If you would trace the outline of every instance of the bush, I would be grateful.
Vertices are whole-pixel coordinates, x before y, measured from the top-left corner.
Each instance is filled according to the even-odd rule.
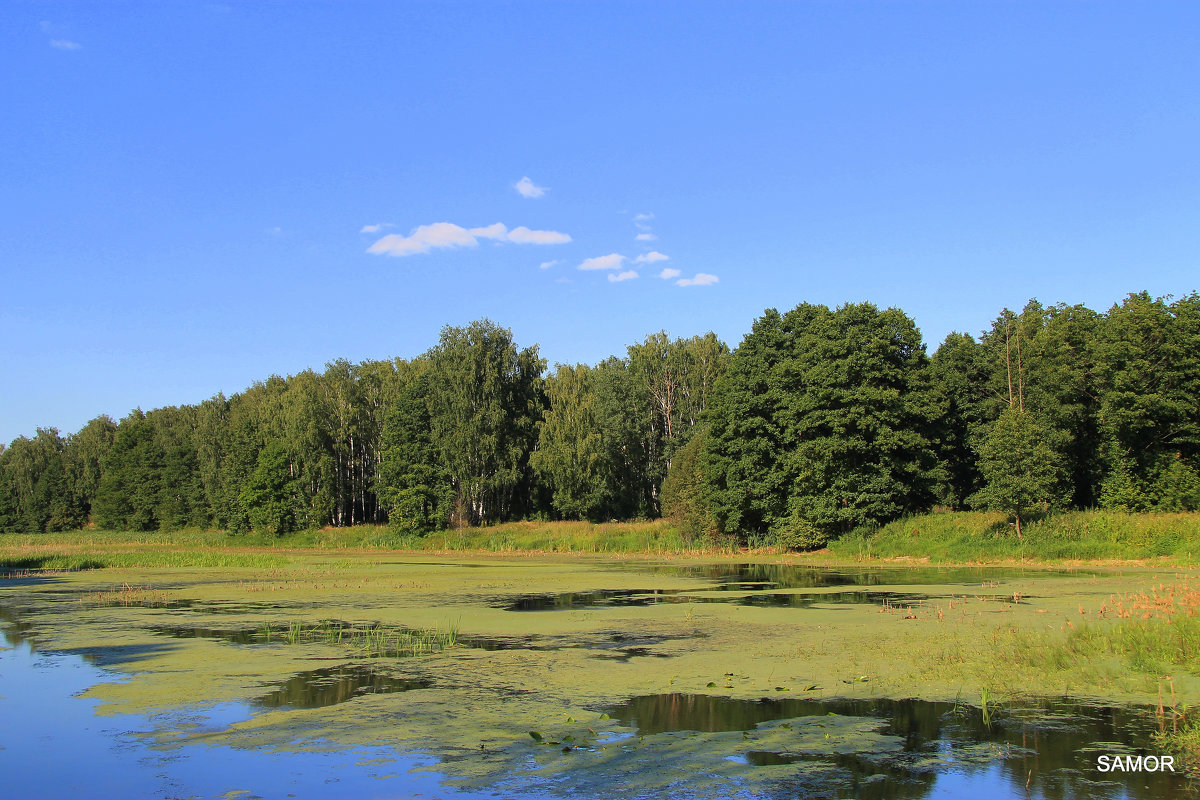
[[[775,545],[784,550],[810,550],[819,549],[826,546],[828,539],[827,535],[818,529],[808,520],[795,516],[791,516],[773,525],[771,529]]]

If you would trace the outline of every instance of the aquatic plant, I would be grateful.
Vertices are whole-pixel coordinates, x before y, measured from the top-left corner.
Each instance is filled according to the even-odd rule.
[[[309,625],[299,621],[290,621],[284,627],[283,642],[289,645],[308,644],[319,644],[348,647],[361,657],[373,658],[380,657],[400,658],[433,654],[456,646],[458,642],[458,631],[455,623],[443,628],[415,629],[399,627],[389,627],[376,623],[365,626],[355,626],[336,620],[323,620]],[[257,639],[263,642],[271,642],[276,627],[271,623],[265,623]]]
[[[124,582],[118,589],[88,593],[83,595],[79,599],[80,603],[91,604],[99,606],[117,606],[162,607],[168,605],[172,600],[172,595],[164,590],[155,590],[148,586],[137,587]]]

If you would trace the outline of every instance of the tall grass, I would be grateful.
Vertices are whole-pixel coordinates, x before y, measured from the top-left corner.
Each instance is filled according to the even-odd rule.
[[[458,646],[457,626],[452,624],[444,628],[417,629],[385,626],[378,624],[363,626],[350,625],[336,620],[324,620],[313,624],[294,621],[278,626],[268,622],[254,635],[254,640],[267,643],[278,642],[289,645],[320,644],[349,648],[355,656],[368,658],[403,658],[434,654]]]
[[[108,567],[275,567],[290,564],[289,551],[398,550],[440,552],[723,555],[738,552],[732,543],[689,538],[670,520],[599,523],[528,521],[433,532],[425,536],[404,534],[386,526],[371,525],[303,531],[279,537],[231,535],[221,531],[124,532],[91,530],[41,535],[0,535],[0,570],[78,569]],[[1024,539],[1018,539],[1009,521],[1000,513],[968,512],[931,513],[899,519],[874,531],[860,531],[830,543],[828,553],[837,559],[918,558],[937,563],[969,563],[992,561],[1133,560],[1164,558],[1191,564],[1200,559],[1200,513],[1155,514],[1108,511],[1073,511],[1053,514],[1026,524]]]
[[[1071,627],[1064,636],[1035,631],[1014,633],[1006,660],[1031,668],[1051,672],[1069,670],[1082,664],[1092,664],[1109,660],[1120,662],[1127,671],[1156,677],[1182,670],[1190,674],[1200,673],[1200,589],[1187,579],[1171,584],[1163,584],[1142,592],[1112,597],[1102,607],[1098,619]]]
[[[1130,513],[1115,511],[1071,511],[1052,514],[1024,526],[1024,539],[1017,539],[1013,527],[1002,513],[971,512],[933,513],[899,519],[872,532],[857,532],[834,542],[828,548],[833,555],[850,559],[896,558],[903,557],[927,559],[933,562],[959,563],[986,560],[1136,560],[1166,558],[1192,564],[1200,557],[1200,513]]]
[[[486,551],[490,552],[675,554],[731,552],[730,546],[688,539],[668,520],[603,523],[530,521],[433,532],[425,536],[403,534],[386,526],[367,525],[304,531],[277,537],[233,535],[218,531],[132,532],[90,531],[36,535],[0,535],[0,569],[74,569],[113,566],[276,566],[287,563],[286,550],[406,550],[436,552]]]

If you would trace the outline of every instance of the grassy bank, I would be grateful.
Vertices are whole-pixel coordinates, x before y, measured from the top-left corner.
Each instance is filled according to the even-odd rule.
[[[897,520],[871,533],[857,533],[833,542],[828,549],[836,557],[852,560],[916,558],[938,563],[967,563],[1002,561],[1129,560],[1168,559],[1182,563],[1195,563],[1200,555],[1200,513],[1129,513],[1114,511],[1068,511],[1054,514],[1024,525],[1024,539],[1018,539],[1014,529],[1003,514],[980,512],[931,513]]]
[[[733,546],[686,538],[671,520],[602,523],[529,521],[434,532],[426,536],[404,535],[386,526],[361,526],[303,531],[279,537],[232,535],[222,531],[120,532],[91,530],[39,535],[0,535],[0,570],[70,569],[112,567],[267,567],[288,564],[289,551],[399,550],[438,553],[469,552],[725,556],[738,552]],[[1056,514],[1028,523],[1022,540],[1002,514],[978,512],[931,513],[898,520],[870,533],[857,533],[835,541],[814,559],[845,562],[916,558],[934,563],[956,563],[1167,560],[1182,564],[1197,563],[1200,552],[1200,514],[1137,514],[1109,511],[1073,511]],[[763,556],[778,553],[769,549],[754,552]]]
[[[385,526],[362,526],[303,531],[279,537],[228,534],[222,531],[124,532],[90,530],[38,535],[0,535],[0,570],[89,569],[111,567],[274,567],[289,564],[289,551],[352,551],[391,550],[439,553],[456,552],[699,555],[718,555],[734,551],[700,545],[685,538],[669,520],[595,524],[583,522],[518,522],[480,528],[467,528],[435,532],[425,536],[403,535]]]

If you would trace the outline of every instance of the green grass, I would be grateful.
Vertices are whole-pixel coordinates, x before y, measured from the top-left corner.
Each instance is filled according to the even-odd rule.
[[[186,530],[167,532],[124,532],[91,530],[49,534],[0,534],[0,570],[11,572],[113,568],[186,567],[210,568],[286,566],[295,560],[291,551],[343,551],[400,550],[434,552],[557,553],[603,554],[718,554],[731,550],[687,540],[669,520],[632,522],[594,524],[583,522],[518,522],[492,526],[441,531],[422,536],[402,534],[386,526],[371,525],[303,531],[277,537],[254,535],[232,535],[222,531]]]
[[[583,522],[529,522],[511,523],[484,528],[469,528],[436,532],[426,537],[420,544],[420,549],[445,550],[483,550],[499,552],[596,553],[686,553],[707,549],[700,543],[688,541],[669,519],[645,522],[607,523],[594,524]]]
[[[701,544],[690,542],[681,535],[675,525],[667,520],[602,523],[525,521],[481,527],[436,531],[424,536],[402,534],[384,526],[360,526],[292,534],[263,544],[280,547],[311,547],[337,549],[390,549],[447,552],[468,551],[562,553],[686,553],[704,549]]]
[[[1200,722],[1192,719],[1186,719],[1181,726],[1168,723],[1164,724],[1164,729],[1170,724],[1170,728],[1157,736],[1157,740],[1162,747],[1180,759],[1183,770],[1193,778],[1200,777]]]
[[[1151,676],[1157,676],[1179,669],[1195,675],[1200,668],[1200,619],[1192,616],[1174,619],[1130,620],[1108,624],[1085,624],[1070,630],[1064,638],[1049,637],[1040,633],[1027,635],[1016,650],[1020,660],[1028,666],[1042,668],[1052,671],[1070,669],[1072,665],[1113,657],[1119,659],[1129,670]]]
[[[404,550],[434,552],[725,555],[737,552],[730,544],[686,538],[672,520],[599,523],[529,521],[434,532],[426,536],[406,535],[386,526],[366,525],[303,531],[279,537],[232,535],[222,531],[122,532],[92,530],[38,535],[0,535],[0,569],[10,571],[128,567],[278,567],[293,562],[289,551]],[[1019,540],[1007,519],[1000,513],[968,512],[931,513],[897,520],[872,532],[857,532],[831,543],[826,554],[839,561],[905,558],[941,563],[977,563],[1015,561],[1088,561],[1166,559],[1180,563],[1195,563],[1200,555],[1200,513],[1159,514],[1106,511],[1073,511],[1053,514],[1025,525],[1025,539]]]
[[[1195,563],[1200,553],[1200,513],[1131,513],[1112,511],[1069,511],[1049,515],[1024,526],[1025,539],[1018,539],[1013,528],[1003,514],[979,512],[930,513],[897,520],[869,533],[859,532],[833,542],[828,549],[835,556],[855,560],[882,558],[918,558],[941,563],[957,563],[987,561],[1141,560],[1166,558],[1184,563]]]

